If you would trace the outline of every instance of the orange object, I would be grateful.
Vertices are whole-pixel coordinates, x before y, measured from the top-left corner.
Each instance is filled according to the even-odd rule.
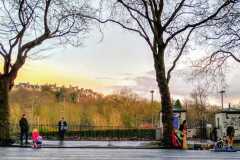
[[[185,128],[183,131],[183,136],[182,145],[182,149],[188,149],[187,142],[187,131]]]

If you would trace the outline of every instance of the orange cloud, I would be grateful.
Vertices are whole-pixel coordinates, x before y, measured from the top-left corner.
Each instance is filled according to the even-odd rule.
[[[91,78],[87,75],[82,75],[78,73],[72,73],[67,71],[63,71],[53,66],[45,64],[37,63],[30,63],[32,64],[27,64],[20,70],[17,78],[15,83],[24,82],[29,82],[35,84],[47,84],[45,83],[52,84],[63,85],[67,86],[71,85],[78,86],[84,88],[96,89],[108,86],[108,84],[101,82]]]

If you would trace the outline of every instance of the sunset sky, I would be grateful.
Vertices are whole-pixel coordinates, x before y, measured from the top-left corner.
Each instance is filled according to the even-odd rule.
[[[104,28],[104,38],[102,42],[98,42],[101,40],[101,35],[96,31],[91,32],[88,38],[84,40],[83,46],[76,48],[69,46],[59,46],[55,49],[49,50],[43,54],[49,55],[48,58],[37,60],[29,60],[19,73],[17,80],[17,83],[22,82],[28,82],[36,84],[55,83],[58,85],[75,85],[84,88],[90,88],[103,93],[107,94],[124,87],[130,88],[135,92],[144,97],[150,97],[149,91],[153,89],[158,92],[155,79],[155,74],[153,66],[153,59],[150,51],[145,42],[138,35],[127,32],[117,26],[109,25]],[[183,75],[180,71],[185,70],[189,70],[190,63],[186,61],[192,58],[187,57],[180,61],[170,85],[173,98],[179,98],[184,99],[189,98],[193,87],[192,83]],[[231,70],[231,74],[229,74],[228,79],[229,85],[227,89],[226,100],[225,102],[239,103],[240,87],[238,80],[240,77],[240,73],[237,65],[234,65],[236,70]],[[213,93],[209,99],[210,103],[219,104],[220,98],[217,93]],[[191,51],[190,57],[198,56],[196,51]],[[155,99],[159,99],[159,94],[155,94]]]

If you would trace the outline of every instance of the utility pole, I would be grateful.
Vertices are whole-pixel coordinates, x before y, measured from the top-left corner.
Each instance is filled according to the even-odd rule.
[[[154,125],[154,121],[153,108],[153,100],[154,90],[152,90],[150,91],[151,95],[151,107],[152,121],[152,128]]]
[[[221,101],[222,111],[224,109],[223,98],[224,93],[227,92],[225,90],[221,90],[219,93],[221,94]]]

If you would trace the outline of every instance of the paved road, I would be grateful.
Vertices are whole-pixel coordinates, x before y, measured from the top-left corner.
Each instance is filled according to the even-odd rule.
[[[155,141],[65,141],[61,143],[62,142],[56,141],[50,141],[44,140],[43,143],[43,147],[57,147],[55,148],[62,147],[70,148],[93,147],[122,147],[135,148],[148,147],[152,145],[148,145]],[[189,144],[212,144],[212,142],[210,141],[200,141],[194,140],[196,141],[188,141]],[[20,144],[14,144],[14,146],[20,146]],[[30,144],[29,146],[31,146]]]
[[[56,141],[48,141],[44,140],[43,143],[43,147],[59,147],[72,148],[77,147],[75,148],[82,147],[143,147],[148,144],[154,141],[65,141],[61,143],[62,142]],[[20,146],[20,144],[14,144],[14,146]],[[31,146],[30,144],[29,146]]]
[[[0,160],[131,160],[189,160],[240,160],[240,152],[232,153],[216,153],[208,151],[190,151],[168,150],[160,150],[155,149],[153,150],[131,149],[130,150],[124,149],[75,149],[71,148],[57,149],[50,149],[44,148],[36,150],[29,148],[0,148]]]

